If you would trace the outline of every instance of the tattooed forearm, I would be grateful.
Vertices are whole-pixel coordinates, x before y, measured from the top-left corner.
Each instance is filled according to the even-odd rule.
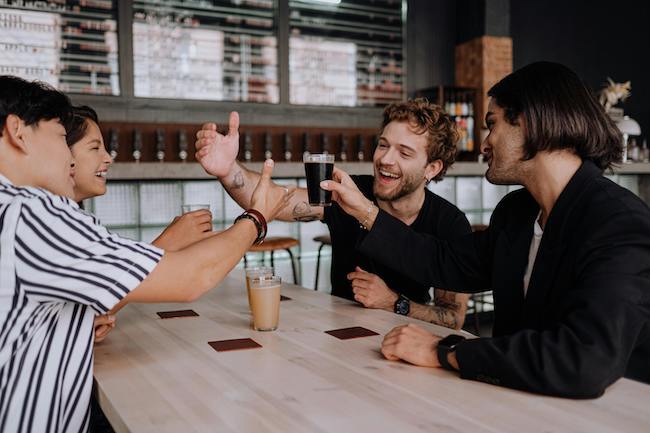
[[[411,302],[411,311],[409,315],[414,318],[454,329],[460,329],[464,322],[468,295],[436,289],[435,292],[434,305],[424,305]]]
[[[231,189],[240,189],[244,187],[245,186],[245,182],[243,173],[240,169],[234,176],[233,181],[230,186]]]
[[[297,203],[293,209],[292,216],[295,221],[306,222],[313,221],[319,219],[319,215],[318,211],[312,210],[311,206],[306,202]]]

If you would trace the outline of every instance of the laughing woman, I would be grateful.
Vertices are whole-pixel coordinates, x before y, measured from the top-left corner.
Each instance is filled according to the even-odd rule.
[[[75,184],[73,200],[80,203],[84,200],[106,194],[106,177],[113,160],[106,150],[99,126],[97,113],[91,108],[86,106],[74,107],[74,118],[66,138],[75,162],[75,172],[74,176]],[[175,218],[172,222],[152,244],[167,251],[173,251],[181,249],[195,242],[215,234],[212,230],[212,216],[209,210],[204,209],[186,213]],[[101,342],[115,325],[115,317],[111,315],[96,316],[95,323],[95,342]]]

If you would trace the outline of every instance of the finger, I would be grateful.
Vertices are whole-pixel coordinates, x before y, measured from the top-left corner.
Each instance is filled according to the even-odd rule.
[[[371,275],[367,273],[357,272],[350,272],[352,273],[348,274],[348,279],[351,280],[357,280],[361,281],[370,282],[371,280]]]
[[[352,182],[352,180],[348,174],[346,172],[339,168],[335,166],[333,170],[332,177],[332,178],[340,183],[345,184],[349,183],[347,182]]]
[[[205,222],[200,224],[197,226],[200,231],[203,232],[207,232],[212,230],[212,223],[210,220],[209,222]]]
[[[360,295],[356,295],[355,294],[354,299],[359,302],[365,306],[367,301],[367,298],[364,296]]]
[[[111,315],[100,315],[95,317],[94,323],[96,327],[113,323],[115,320],[115,316]]]
[[[233,136],[239,134],[238,127],[239,129],[239,116],[238,112],[234,111],[230,113],[229,118],[229,127],[228,134],[229,136]]]
[[[382,344],[381,351],[383,356],[387,359],[392,361],[396,361],[400,359],[395,353],[395,348],[394,344],[386,344],[386,342],[385,342],[383,343]]]
[[[267,159],[264,164],[262,169],[260,183],[264,181],[265,182],[270,181],[271,175],[273,171],[274,163],[275,162],[271,159]]]
[[[358,272],[369,273],[363,269],[359,266],[356,266],[355,269]]]
[[[334,192],[335,194],[339,194],[345,190],[345,186],[339,183],[334,180],[325,180],[321,182],[320,183],[320,187],[325,190]]]
[[[201,131],[216,131],[217,129],[217,127],[215,123],[211,122],[206,122],[208,123],[204,123],[201,128]]]

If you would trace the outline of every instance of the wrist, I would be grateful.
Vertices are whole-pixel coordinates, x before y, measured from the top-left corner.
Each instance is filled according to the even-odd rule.
[[[257,231],[257,236],[253,244],[257,245],[261,244],[264,240],[266,236],[267,232],[267,223],[265,217],[258,211],[254,209],[249,209],[240,215],[235,219],[235,223],[243,219],[251,221],[254,224]]]
[[[383,309],[390,312],[394,312],[395,308],[395,305],[399,298],[399,295],[391,290],[390,291],[388,301],[388,302],[384,307]]]
[[[379,211],[379,209],[372,201],[368,200],[366,206],[357,212],[356,218],[360,225],[364,230],[369,231],[372,227]]]

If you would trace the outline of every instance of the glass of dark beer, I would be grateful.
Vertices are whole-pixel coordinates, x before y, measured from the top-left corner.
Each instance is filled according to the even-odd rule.
[[[331,206],[331,191],[326,191],[320,187],[320,182],[324,180],[331,180],[334,166],[335,154],[308,154],[303,157],[304,162],[309,204],[315,206]]]

